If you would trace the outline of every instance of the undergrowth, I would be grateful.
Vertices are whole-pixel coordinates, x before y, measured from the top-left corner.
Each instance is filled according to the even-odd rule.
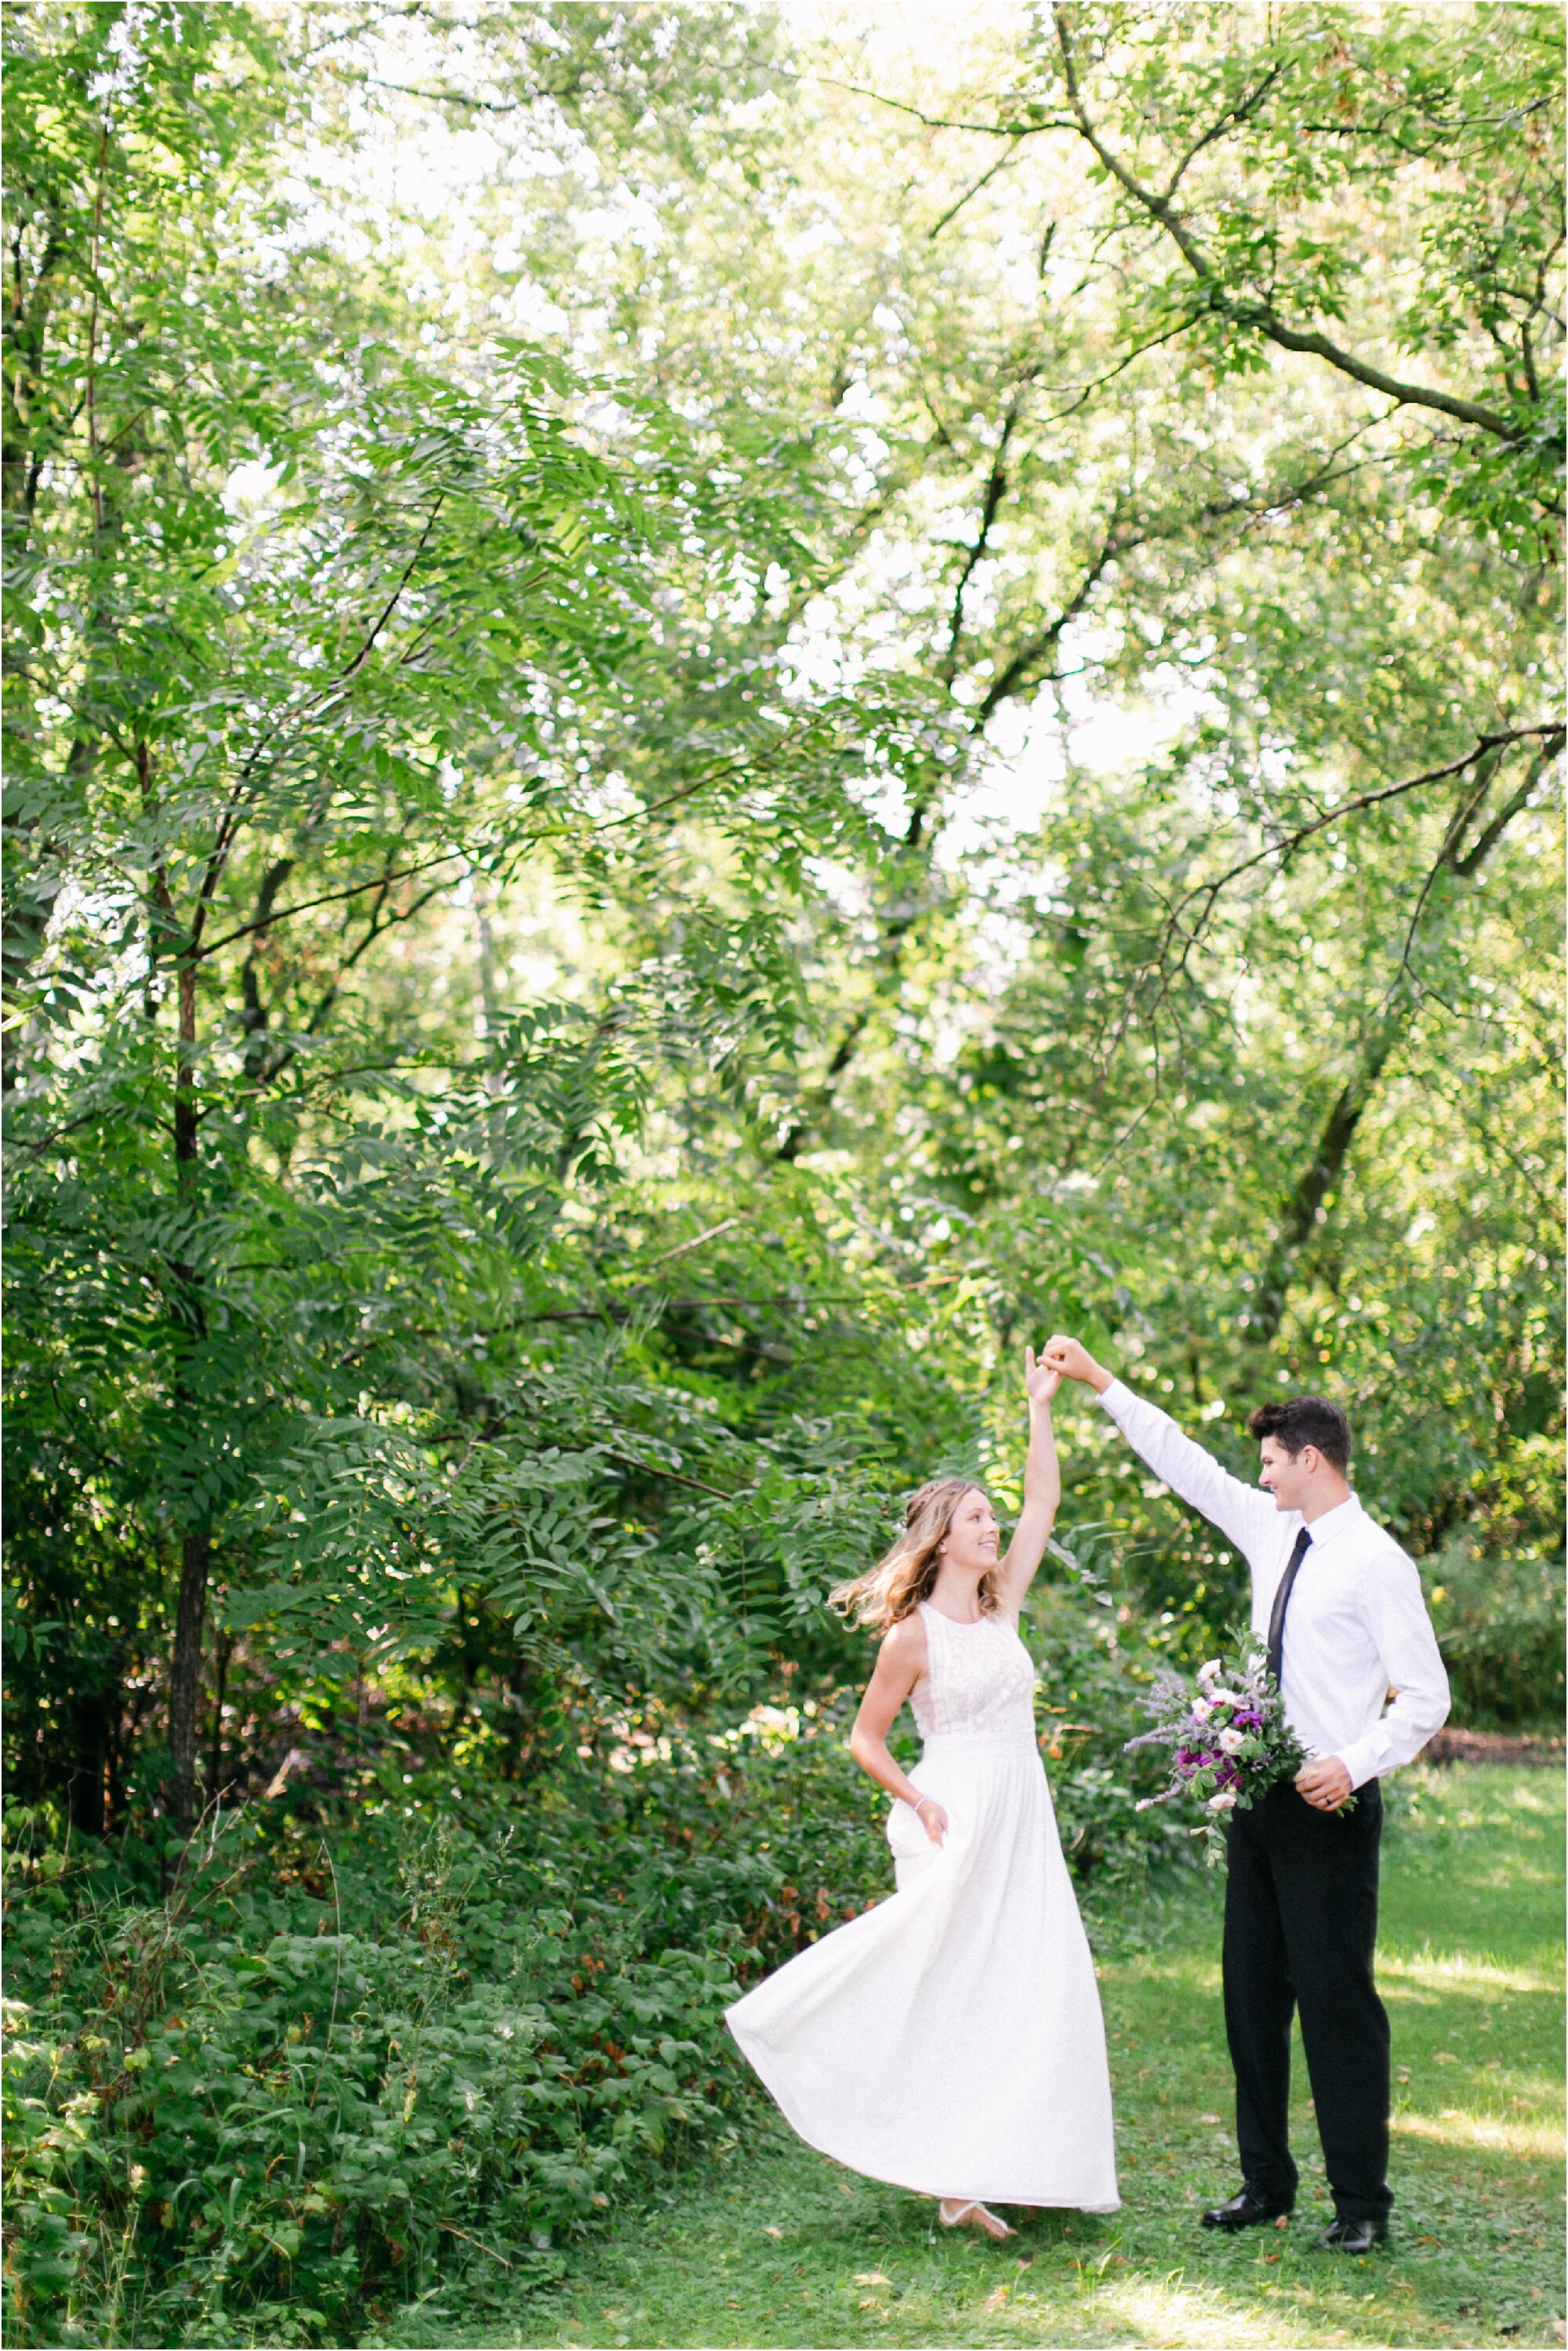
[[[5,2074],[7,2279],[12,2344],[352,2344],[459,2278],[472,2305],[559,2280],[576,2241],[698,2147],[728,2136],[742,2080],[720,2019],[745,1983],[890,1890],[881,1796],[847,1762],[847,1697],[817,1707],[761,1708],[724,1732],[621,1727],[520,1787],[449,1762],[407,1774],[402,1752],[384,1754],[349,1804],[281,1799],[209,1817],[188,1848],[159,1837],[156,1821],[110,1844],[62,1834],[42,1811],[16,1808],[6,1820],[8,1991]],[[1174,1844],[1165,1814],[1138,1815],[1121,1748],[1131,1694],[1109,1630],[1050,1604],[1042,1719],[1064,1843],[1090,1892],[1117,1886]]]

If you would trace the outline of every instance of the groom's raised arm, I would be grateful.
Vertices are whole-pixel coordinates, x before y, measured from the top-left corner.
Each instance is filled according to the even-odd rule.
[[[1044,1352],[1044,1361],[1068,1377],[1081,1380],[1096,1389],[1101,1403],[1135,1450],[1164,1484],[1212,1521],[1248,1559],[1277,1529],[1277,1512],[1271,1496],[1233,1476],[1207,1451],[1186,1436],[1169,1416],[1133,1392],[1093,1360],[1076,1340],[1052,1337]]]

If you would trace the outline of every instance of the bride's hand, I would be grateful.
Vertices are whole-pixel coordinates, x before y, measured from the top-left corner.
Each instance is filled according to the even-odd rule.
[[[1049,1404],[1059,1389],[1062,1375],[1061,1370],[1047,1364],[1043,1355],[1037,1361],[1032,1347],[1026,1347],[1025,1372],[1026,1390],[1031,1404]]]
[[[922,1823],[931,1842],[941,1846],[948,1826],[948,1820],[944,1808],[933,1798],[921,1798],[915,1807],[916,1816]]]

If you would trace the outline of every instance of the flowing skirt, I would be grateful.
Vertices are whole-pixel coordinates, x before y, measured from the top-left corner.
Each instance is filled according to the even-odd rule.
[[[944,1806],[950,1823],[944,1846],[934,1845],[910,1806],[895,1801],[888,1824],[898,1889],[893,1896],[796,1956],[726,2011],[730,2032],[793,2127],[806,2142],[860,2173],[929,2195],[1109,2212],[1119,2208],[1104,2032],[1093,1966],[1061,1846],[1043,1766],[1031,1737],[960,1732],[930,1739],[912,1781]]]

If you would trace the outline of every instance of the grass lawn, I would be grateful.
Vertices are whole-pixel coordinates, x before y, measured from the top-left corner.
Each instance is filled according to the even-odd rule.
[[[1006,2247],[934,2230],[931,2204],[851,2174],[802,2147],[759,2101],[734,2149],[676,2180],[664,2201],[579,2255],[566,2283],[497,2331],[399,2335],[394,2340],[497,2346],[1459,2346],[1562,2344],[1562,1978],[1563,1785],[1554,1771],[1464,1765],[1404,1774],[1385,1836],[1380,1979],[1395,2030],[1394,2242],[1390,2251],[1354,2262],[1311,2250],[1330,2213],[1299,2047],[1294,2136],[1304,2187],[1291,2223],[1226,2239],[1198,2231],[1200,2205],[1237,2185],[1218,1981],[1219,1884],[1208,1880],[1097,1930],[1116,2100],[1124,2209],[1115,2218],[1015,2212],[1021,2234]]]

